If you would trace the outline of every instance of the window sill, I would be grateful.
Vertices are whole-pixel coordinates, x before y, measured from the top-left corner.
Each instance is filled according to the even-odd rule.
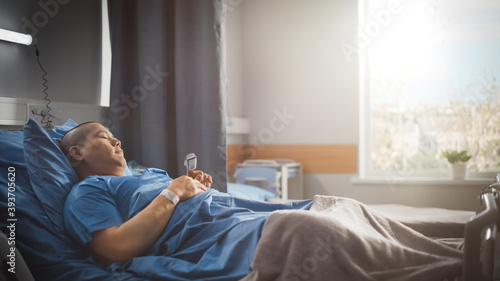
[[[493,179],[483,178],[468,178],[461,180],[454,179],[448,178],[401,178],[379,177],[373,177],[361,178],[357,176],[349,178],[349,182],[352,184],[367,185],[414,185],[437,186],[487,186],[493,183]]]

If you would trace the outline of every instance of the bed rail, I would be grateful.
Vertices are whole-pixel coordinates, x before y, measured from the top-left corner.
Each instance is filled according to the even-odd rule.
[[[498,234],[497,231],[499,219],[500,217],[497,202],[500,202],[498,190],[496,188],[500,186],[499,177],[497,174],[497,182],[486,188],[487,192],[483,192],[480,197],[480,211],[466,224],[465,229],[464,257],[463,278],[464,281],[492,281],[495,277],[495,261],[496,249],[495,247]]]

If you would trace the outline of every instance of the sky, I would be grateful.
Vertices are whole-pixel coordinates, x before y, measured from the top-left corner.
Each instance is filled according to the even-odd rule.
[[[369,18],[365,18],[365,32],[371,35],[368,48],[370,55],[370,66],[372,77],[379,78],[383,77],[386,85],[390,86],[378,91],[384,93],[375,99],[383,103],[394,100],[394,94],[401,88],[405,93],[399,102],[412,103],[424,101],[433,102],[448,101],[452,94],[474,83],[470,88],[475,89],[489,77],[493,76],[500,80],[500,0],[460,1],[453,0],[405,1],[369,0],[372,10]],[[396,12],[389,8],[390,1],[400,3]],[[372,29],[378,24],[379,30]],[[368,27],[371,23],[371,34]]]

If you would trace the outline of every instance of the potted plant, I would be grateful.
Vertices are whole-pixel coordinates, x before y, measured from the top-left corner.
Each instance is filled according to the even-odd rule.
[[[465,178],[466,170],[466,162],[470,160],[472,156],[468,155],[466,151],[447,150],[442,152],[442,156],[444,156],[451,165],[452,169],[452,178],[455,179],[463,179]]]

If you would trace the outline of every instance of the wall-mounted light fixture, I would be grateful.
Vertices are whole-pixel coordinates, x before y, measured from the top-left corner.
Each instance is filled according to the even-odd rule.
[[[29,45],[31,44],[33,40],[31,35],[27,34],[24,34],[16,32],[3,29],[0,28],[0,40],[2,40],[6,41],[20,44]]]

